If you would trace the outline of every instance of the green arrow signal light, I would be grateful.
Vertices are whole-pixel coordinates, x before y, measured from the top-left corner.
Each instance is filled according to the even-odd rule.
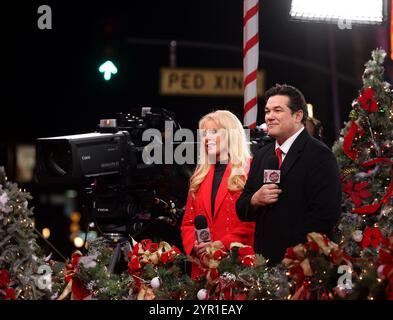
[[[116,74],[118,70],[111,60],[109,60],[100,65],[99,70],[99,72],[104,74],[104,78],[107,82],[108,81],[111,79],[112,75]]]

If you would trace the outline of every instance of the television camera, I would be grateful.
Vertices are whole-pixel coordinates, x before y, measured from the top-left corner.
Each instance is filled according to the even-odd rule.
[[[82,205],[88,216],[88,220],[94,222],[95,226],[101,235],[111,239],[123,239],[129,236],[137,237],[143,234],[150,224],[158,220],[163,221],[172,226],[178,228],[183,214],[182,210],[177,208],[178,203],[186,198],[187,185],[191,172],[191,168],[174,164],[169,168],[164,164],[147,164],[142,161],[142,153],[144,149],[151,141],[142,141],[142,135],[145,130],[153,128],[165,135],[165,121],[173,121],[175,128],[180,127],[174,119],[172,113],[164,109],[142,108],[138,114],[124,113],[118,113],[115,119],[108,119],[100,120],[97,132],[82,134],[37,139],[37,158],[36,179],[38,183],[47,184],[66,184],[77,185],[82,192]]]

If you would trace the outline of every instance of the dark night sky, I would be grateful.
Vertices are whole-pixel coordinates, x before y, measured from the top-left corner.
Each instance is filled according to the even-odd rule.
[[[177,119],[183,126],[194,129],[200,116],[217,107],[225,107],[242,116],[242,98],[192,97],[165,97],[159,95],[159,68],[169,66],[168,46],[158,46],[127,44],[127,38],[150,39],[174,39],[180,41],[193,41],[236,46],[239,50],[234,52],[178,47],[177,63],[179,67],[242,68],[242,0],[214,0],[174,1],[113,1],[103,4],[90,2],[49,1],[53,14],[53,30],[39,30],[36,26],[38,2],[27,4],[21,1],[15,2],[8,8],[5,23],[2,50],[8,57],[3,75],[2,120],[6,119],[0,127],[0,143],[25,141],[32,142],[36,137],[94,131],[99,119],[135,107],[147,106],[164,107],[174,111]],[[334,25],[289,21],[289,0],[268,1],[260,0],[260,49],[303,61],[329,67],[329,28],[335,41],[338,71],[353,79],[355,83],[349,84],[339,81],[340,104],[342,121],[346,120],[351,103],[361,85],[360,77],[363,63],[369,59],[370,51],[379,45],[376,34],[377,29],[388,27],[364,26],[356,27],[352,30],[341,31]],[[267,86],[285,82],[299,87],[314,106],[316,117],[323,121],[328,145],[334,141],[330,76],[313,70],[263,56],[260,60],[260,68],[267,71]],[[107,84],[96,69],[106,57],[110,57],[119,65],[119,74]],[[264,100],[260,99],[259,123],[262,122]]]

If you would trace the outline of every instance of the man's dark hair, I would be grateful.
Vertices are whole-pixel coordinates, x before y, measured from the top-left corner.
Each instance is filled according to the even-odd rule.
[[[292,114],[302,109],[303,113],[302,123],[305,125],[308,117],[308,113],[306,103],[304,96],[301,91],[294,87],[286,84],[277,84],[273,87],[272,87],[266,91],[265,96],[266,101],[273,96],[279,95],[288,96],[289,100],[288,107],[292,110]]]

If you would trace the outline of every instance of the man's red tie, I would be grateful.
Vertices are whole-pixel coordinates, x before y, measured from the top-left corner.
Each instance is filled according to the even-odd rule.
[[[282,162],[282,150],[279,148],[276,149],[276,153],[278,160],[278,166],[280,169]]]

